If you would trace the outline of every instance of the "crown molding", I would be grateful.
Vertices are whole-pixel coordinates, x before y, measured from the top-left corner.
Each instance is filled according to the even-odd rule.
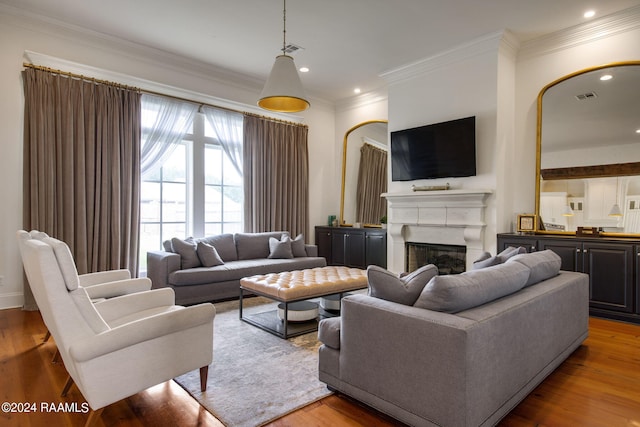
[[[507,30],[493,32],[432,56],[423,59],[385,72],[379,75],[390,84],[394,84],[426,74],[434,70],[468,59],[489,53],[496,52],[500,49],[504,49],[507,54],[514,55],[518,48],[519,44],[516,38]]]
[[[584,44],[589,43],[640,28],[640,6],[636,6],[603,17],[589,22],[571,27],[533,39],[523,43],[518,54],[518,60],[525,59],[548,54],[572,48]]]
[[[385,87],[359,95],[339,100],[334,104],[337,111],[344,111],[366,107],[370,105],[388,101],[388,95]]]

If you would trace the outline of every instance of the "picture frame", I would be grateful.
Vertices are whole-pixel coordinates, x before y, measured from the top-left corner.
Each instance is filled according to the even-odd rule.
[[[530,233],[535,231],[536,215],[534,214],[518,214],[517,219],[517,231],[519,232]]]

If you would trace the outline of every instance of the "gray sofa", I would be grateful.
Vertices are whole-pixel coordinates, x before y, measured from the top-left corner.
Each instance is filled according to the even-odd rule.
[[[517,255],[502,264],[454,276],[437,276],[416,292],[416,276],[400,283],[401,295],[395,299],[387,281],[386,299],[365,295],[352,295],[343,299],[341,317],[323,320],[319,327],[319,338],[323,343],[319,351],[319,378],[331,388],[357,399],[409,425],[422,426],[494,426],[537,386],[581,344],[588,334],[588,276],[581,273],[559,271],[561,261],[550,250],[537,253]],[[370,293],[372,280],[381,278],[369,275]]]
[[[241,278],[259,274],[273,273],[326,266],[325,258],[317,256],[317,246],[304,243],[300,235],[291,240],[287,232],[268,232],[266,233],[247,233],[225,234],[196,239],[173,239],[164,243],[165,251],[152,251],[147,253],[147,276],[151,279],[153,288],[171,287],[175,292],[176,304],[185,305],[203,302],[235,298],[239,297],[239,284]]]

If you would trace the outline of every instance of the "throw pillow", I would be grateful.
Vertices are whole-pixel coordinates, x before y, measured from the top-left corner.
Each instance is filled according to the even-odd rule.
[[[214,247],[204,242],[198,242],[196,251],[199,258],[201,262],[204,267],[211,267],[225,264]]]
[[[184,269],[199,267],[202,265],[198,256],[197,251],[197,245],[193,238],[190,237],[184,240],[175,237],[171,239],[172,246],[174,251],[180,255],[181,259],[181,268]]]
[[[439,273],[436,265],[430,264],[420,268],[409,274],[403,277],[399,277],[385,269],[378,266],[372,265],[367,268],[367,273],[369,288],[369,295],[378,298],[406,305],[413,305],[427,283]]]
[[[226,233],[226,234],[215,235],[202,238],[197,240],[199,242],[201,241],[210,245],[214,247],[223,262],[234,261],[238,259],[235,242],[234,239],[233,234]]]
[[[517,255],[510,258],[506,263],[517,262],[529,268],[530,270],[530,276],[525,286],[529,286],[558,275],[561,267],[561,257],[551,250],[542,251]]]
[[[305,243],[303,234],[299,234],[296,238],[291,241],[291,245],[292,251],[294,257],[306,257],[307,255],[305,247]]]
[[[174,252],[171,240],[167,240],[163,241],[163,249],[167,252],[169,252],[174,253]]]
[[[520,254],[524,254],[527,253],[526,249],[523,247],[515,247],[509,246],[504,250],[497,255],[495,256],[497,257],[499,262],[497,263],[503,263],[513,256]]]
[[[529,277],[529,268],[516,262],[506,264],[502,264],[478,270],[472,270],[461,274],[441,276],[435,276],[423,289],[414,306],[440,312],[455,313],[490,302],[494,300],[518,291],[524,287]]]
[[[498,256],[493,256],[488,252],[484,252],[477,260],[473,262],[472,266],[472,270],[475,270],[484,268],[499,264],[500,262]]]
[[[281,241],[273,237],[269,237],[269,245],[270,253],[267,258],[274,259],[288,259],[293,258],[293,256],[290,237],[287,235],[283,235]]]

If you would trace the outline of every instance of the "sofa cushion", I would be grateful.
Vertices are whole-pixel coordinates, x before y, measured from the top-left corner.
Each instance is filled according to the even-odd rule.
[[[226,233],[228,234],[224,234],[209,236],[197,240],[208,244],[214,247],[222,260],[224,262],[234,261],[238,259],[236,249],[236,247],[233,234]]]
[[[197,244],[197,254],[201,262],[204,267],[210,267],[225,264],[214,247],[200,240]]]
[[[172,246],[174,251],[180,255],[181,259],[181,268],[184,269],[199,267],[202,265],[197,253],[197,244],[195,240],[191,237],[183,240],[175,237],[171,239]]]
[[[458,275],[435,276],[424,288],[414,305],[414,306],[431,310],[449,313],[454,313],[478,306],[518,291],[524,287],[529,277],[530,269],[519,263],[514,262],[506,264],[502,264],[477,270],[472,270]]]
[[[409,274],[403,277],[399,277],[385,269],[378,266],[372,265],[367,268],[367,274],[369,286],[368,292],[370,296],[406,305],[413,305],[416,301],[423,289],[432,278],[438,275],[438,270],[435,265],[430,264],[420,268]]]
[[[234,237],[238,260],[261,259],[267,259],[270,253],[269,246],[269,238],[273,237],[274,238],[280,240],[283,234],[289,235],[288,233],[279,231],[279,232],[247,233],[236,233]]]
[[[501,263],[497,256],[492,256],[486,251],[479,259],[473,262],[472,266],[472,270],[476,270],[492,266],[497,265]]]
[[[561,267],[561,259],[556,253],[551,250],[542,251],[517,255],[510,258],[507,262],[509,263],[516,262],[522,264],[530,269],[530,276],[525,286],[529,286],[558,275]]]
[[[291,238],[287,235],[283,235],[280,240],[272,237],[269,238],[269,248],[270,252],[268,256],[269,259],[289,259],[293,258],[292,248],[291,243]]]
[[[294,257],[306,257],[307,255],[306,251],[304,238],[303,234],[299,234],[295,239],[291,240],[291,244],[292,252]]]

